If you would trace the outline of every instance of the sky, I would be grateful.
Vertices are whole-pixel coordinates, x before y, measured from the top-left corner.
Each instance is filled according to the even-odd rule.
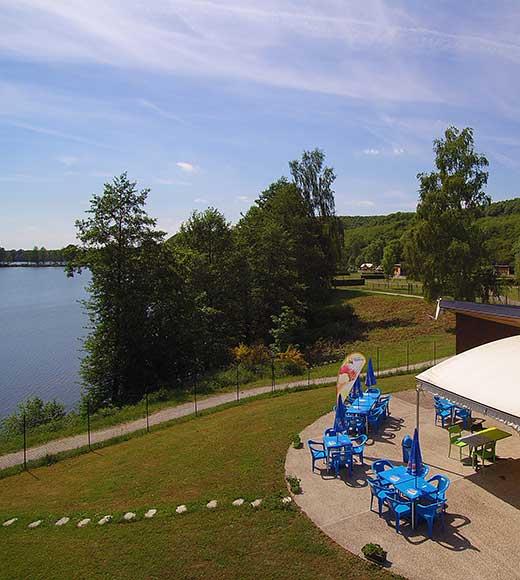
[[[300,156],[303,150],[320,147],[336,172],[336,205],[338,214],[365,215],[414,210],[417,202],[417,173],[433,168],[432,142],[450,125],[475,128],[476,148],[490,159],[488,191],[495,200],[517,197],[520,172],[520,3],[513,1],[422,2],[393,0],[147,0],[0,0],[0,247],[29,248],[36,244],[56,248],[75,241],[74,220],[83,217],[91,195],[102,191],[104,183],[124,171],[143,188],[151,188],[147,210],[170,235],[194,211],[216,206],[235,223],[264,188],[283,175],[289,175],[288,162]]]

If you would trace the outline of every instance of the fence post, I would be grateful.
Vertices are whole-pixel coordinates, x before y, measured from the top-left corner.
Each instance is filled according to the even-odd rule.
[[[237,362],[236,369],[236,397],[237,403],[239,400],[239,365]]]
[[[406,345],[406,364],[407,372],[409,372],[409,342],[407,342]]]
[[[26,425],[26,415],[24,411],[23,418],[23,451],[24,461],[23,459],[24,466],[24,470],[27,470],[27,446]]]
[[[197,379],[195,378],[193,387],[194,395],[194,411],[196,416],[198,415],[197,396]]]
[[[434,366],[436,363],[436,342],[434,339],[433,344],[433,360]]]
[[[380,347],[377,347],[377,360],[376,364],[377,368],[377,375],[379,378],[380,370]]]
[[[90,414],[90,401],[91,400],[87,399],[87,427],[88,447],[89,451],[92,451],[91,444],[91,435]]]
[[[275,373],[274,356],[272,356],[271,359],[271,372],[272,388],[272,392],[276,391],[275,390]]]
[[[145,399],[146,419],[146,430],[148,434],[150,432],[149,419],[149,406],[148,391],[148,387],[145,392]]]

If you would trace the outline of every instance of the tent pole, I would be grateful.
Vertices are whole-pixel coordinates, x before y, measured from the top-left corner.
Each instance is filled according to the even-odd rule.
[[[417,383],[416,386],[416,427],[418,431],[419,429],[419,424],[420,410],[419,406],[420,398],[420,392],[421,390],[420,383]]]

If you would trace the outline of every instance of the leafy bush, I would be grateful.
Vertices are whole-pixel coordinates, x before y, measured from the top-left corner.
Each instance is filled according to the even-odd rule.
[[[24,418],[27,429],[33,429],[42,425],[46,425],[59,422],[66,416],[64,405],[54,400],[44,403],[44,401],[38,397],[32,397],[19,404],[17,412],[6,418],[2,423],[2,427],[4,431],[10,434],[18,434],[23,432]]]
[[[302,493],[301,483],[300,479],[294,476],[288,476],[287,475],[286,480],[289,485],[290,489],[293,494],[297,495]]]
[[[287,306],[283,306],[280,314],[271,316],[273,327],[270,331],[270,333],[274,341],[274,349],[279,352],[293,344],[297,341],[306,323],[305,319],[295,313],[292,309]]]
[[[293,438],[293,447],[296,449],[302,449],[303,447],[303,443],[299,434],[296,434]]]
[[[303,374],[307,367],[307,363],[304,358],[302,353],[296,348],[292,346],[290,346],[283,352],[278,353],[276,359],[280,364],[281,370],[283,374],[294,375]]]
[[[380,563],[386,562],[387,553],[379,544],[369,543],[362,547],[362,552],[367,559]]]
[[[257,371],[258,367],[267,364],[270,360],[271,355],[269,349],[263,344],[259,343],[249,346],[240,342],[239,345],[232,349],[234,361],[247,369]]]
[[[170,399],[170,392],[166,387],[162,387],[155,391],[151,393],[150,393],[148,398],[150,403],[151,402],[161,402],[166,401]]]

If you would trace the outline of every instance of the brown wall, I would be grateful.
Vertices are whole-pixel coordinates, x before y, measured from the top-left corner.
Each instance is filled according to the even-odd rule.
[[[457,354],[464,351],[489,342],[513,336],[520,335],[520,328],[469,316],[460,313],[456,313],[456,350]]]

